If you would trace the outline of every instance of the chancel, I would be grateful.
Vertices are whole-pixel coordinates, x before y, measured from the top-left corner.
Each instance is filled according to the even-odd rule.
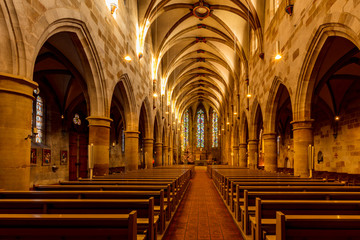
[[[183,0],[1,0],[0,8],[0,239],[254,239],[258,240],[305,239],[358,239],[360,235],[360,91],[360,1],[330,0]]]

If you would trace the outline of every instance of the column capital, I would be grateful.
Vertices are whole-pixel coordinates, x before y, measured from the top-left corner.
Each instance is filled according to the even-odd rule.
[[[258,144],[258,139],[249,139],[248,142],[249,145],[254,145]]]
[[[272,140],[276,139],[277,134],[275,133],[264,133],[263,136],[264,140],[268,140],[272,139]]]
[[[157,147],[162,147],[163,145],[163,143],[161,142],[156,142],[154,145]]]
[[[105,127],[110,128],[110,125],[113,120],[110,118],[99,116],[90,116],[85,119],[88,120],[89,124],[89,127],[95,126],[98,127]]]
[[[37,88],[38,84],[35,82],[24,77],[11,74],[7,73],[0,72],[0,92],[3,92],[17,95],[29,98],[33,100],[35,99],[33,95],[33,89]]]
[[[310,119],[306,120],[299,120],[290,122],[293,126],[293,131],[303,129],[312,129],[312,124],[313,126],[314,119]]]
[[[235,150],[239,150],[239,146],[233,146],[234,151]]]
[[[152,138],[144,138],[143,140],[144,144],[153,144],[154,143],[154,139]]]
[[[247,144],[245,143],[240,143],[239,146],[239,148],[246,148],[247,146]]]
[[[139,136],[140,132],[138,131],[124,131],[125,137],[126,138],[139,138]]]
[[[169,149],[169,146],[165,145],[163,145],[164,150],[165,149]]]

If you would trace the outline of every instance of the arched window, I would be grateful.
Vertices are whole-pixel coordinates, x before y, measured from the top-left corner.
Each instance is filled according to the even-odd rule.
[[[42,98],[38,95],[36,98],[35,109],[35,121],[34,125],[37,129],[38,134],[36,135],[35,140],[36,143],[43,143],[44,141],[44,103]]]
[[[218,115],[215,110],[212,110],[212,147],[214,148],[218,147]]]
[[[197,147],[199,148],[203,148],[204,146],[204,112],[201,108],[197,113]]]
[[[183,123],[183,150],[185,149],[187,149],[185,148],[189,146],[189,110],[186,110],[184,114]]]

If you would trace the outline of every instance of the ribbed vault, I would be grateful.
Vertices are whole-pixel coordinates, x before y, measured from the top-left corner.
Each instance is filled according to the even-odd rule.
[[[256,41],[261,53],[262,42],[261,27],[264,9],[264,1],[256,0],[231,0],[227,1],[211,0],[207,1],[201,0],[187,0],[183,1],[175,0],[139,0],[138,4],[139,16],[139,53],[141,53],[145,42],[151,43],[153,52],[153,78],[161,85],[161,93],[167,95],[167,103],[172,105],[174,111],[181,116],[185,109],[199,101],[204,101],[219,112],[230,99],[234,89],[241,76],[247,74],[247,62],[250,46],[250,41]]]

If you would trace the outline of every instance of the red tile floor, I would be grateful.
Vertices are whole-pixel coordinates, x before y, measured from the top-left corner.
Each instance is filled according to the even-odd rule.
[[[205,167],[196,167],[195,171],[196,173],[189,188],[187,193],[179,207],[169,228],[167,234],[162,238],[165,240],[180,240],[205,239],[218,240],[222,239],[227,240],[232,240],[243,239],[239,230],[228,211],[211,180],[207,175]]]

